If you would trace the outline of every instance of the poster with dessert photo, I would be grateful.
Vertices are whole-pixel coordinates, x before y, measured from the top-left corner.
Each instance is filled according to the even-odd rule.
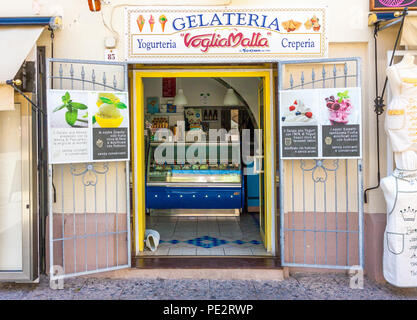
[[[319,118],[318,111],[318,97],[314,89],[307,89],[305,90],[299,90],[285,91],[285,94],[281,95],[281,104],[280,112],[281,122],[283,126],[312,125],[316,125]]]
[[[281,142],[281,156],[286,159],[309,158],[360,158],[361,154],[361,88],[351,87],[353,88],[331,88],[296,90],[285,90],[280,92],[279,114],[280,118]]]
[[[128,96],[127,92],[110,92],[71,90],[58,90],[50,89],[47,96],[49,145],[48,143],[49,157],[49,164],[92,162],[97,161],[121,161],[129,159],[129,119]]]
[[[280,97],[280,113],[281,135],[281,143],[282,157],[287,158],[311,158],[318,157],[319,151],[318,122],[320,118],[319,111],[319,104],[317,92],[313,89],[308,89],[304,90],[289,90],[281,92]]]
[[[360,120],[360,88],[330,88],[328,89],[320,89],[320,95],[319,100],[321,107],[321,114],[322,118],[320,121],[322,125],[346,125],[359,124]]]
[[[322,156],[328,158],[359,158],[361,154],[361,89],[356,88],[342,88],[320,89],[320,95],[319,99],[322,110],[321,115],[321,132]]]

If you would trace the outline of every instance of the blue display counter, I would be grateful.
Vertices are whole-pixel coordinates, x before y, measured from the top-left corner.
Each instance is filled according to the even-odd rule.
[[[206,151],[198,163],[175,163],[181,151],[177,143],[172,143],[174,152],[167,152],[164,156],[172,161],[162,162],[155,160],[161,157],[166,146],[159,143],[151,143],[148,155],[146,178],[146,209],[242,209],[245,203],[244,190],[244,182],[241,163],[235,160],[240,153],[240,142],[232,142],[228,143],[209,143],[201,145]],[[188,148],[195,147],[195,143],[186,143],[183,151],[184,155],[189,153]],[[156,148],[163,148],[158,153],[158,157],[154,156]],[[225,150],[227,155],[226,160],[219,158],[225,156]]]
[[[243,202],[244,196],[240,185],[237,187],[176,187],[154,186],[148,186],[146,189],[146,207],[149,209],[239,209],[243,208]]]

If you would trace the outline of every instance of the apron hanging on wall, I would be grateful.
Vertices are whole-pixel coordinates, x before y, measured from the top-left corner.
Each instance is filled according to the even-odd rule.
[[[413,287],[417,286],[417,194],[417,171],[412,171],[408,173],[400,170],[395,170],[394,174],[396,189],[396,199],[392,210],[387,214],[387,224],[384,236],[384,251],[383,262],[384,276],[387,281],[392,284],[399,287]]]

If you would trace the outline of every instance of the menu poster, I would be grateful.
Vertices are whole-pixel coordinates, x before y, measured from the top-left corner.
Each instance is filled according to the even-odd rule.
[[[281,140],[281,157],[285,159],[308,158],[361,158],[361,89],[356,87],[348,88],[327,88],[321,89],[287,90],[280,92],[280,118]]]
[[[168,98],[173,97],[175,97],[176,93],[176,78],[171,78],[173,77],[169,78],[162,78],[162,97]]]
[[[286,157],[305,158],[318,156],[318,126],[283,126],[282,129],[282,139],[283,151]]]
[[[109,92],[66,90],[48,90],[48,110],[49,164],[90,162],[99,161],[123,161],[129,159],[129,119],[128,96],[127,92]]]

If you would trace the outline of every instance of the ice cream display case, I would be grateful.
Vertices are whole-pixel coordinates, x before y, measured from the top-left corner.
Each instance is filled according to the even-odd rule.
[[[146,203],[147,209],[242,209],[244,201],[242,169],[240,161],[240,142],[220,143],[165,143],[151,142],[149,149],[147,161]],[[193,161],[188,162],[177,160],[193,152],[198,149],[200,153]]]

